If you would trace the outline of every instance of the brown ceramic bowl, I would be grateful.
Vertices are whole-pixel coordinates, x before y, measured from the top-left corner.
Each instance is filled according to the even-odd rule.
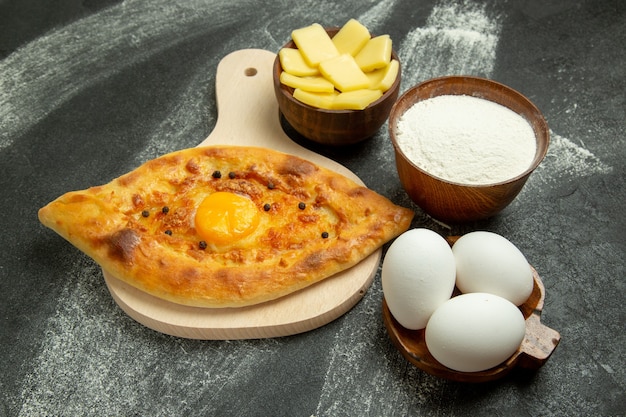
[[[394,105],[389,116],[389,132],[395,151],[396,166],[400,180],[409,197],[428,214],[435,219],[446,222],[458,223],[484,219],[495,215],[511,203],[521,190],[529,177],[546,155],[549,143],[549,130],[543,115],[532,102],[520,93],[500,83],[479,77],[459,76],[447,76],[428,80],[407,90]],[[398,145],[396,135],[396,128],[398,121],[404,112],[417,102],[441,95],[468,95],[488,100],[507,107],[524,117],[530,124],[535,134],[537,149],[533,160],[524,172],[505,181],[486,185],[469,185],[448,181],[430,174],[417,166],[404,154]]]
[[[305,104],[293,98],[293,88],[280,84],[280,75],[282,71],[278,55],[274,61],[273,74],[274,89],[280,111],[287,121],[299,134],[312,141],[326,145],[340,146],[354,144],[369,138],[375,134],[388,118],[390,111],[398,96],[401,77],[401,65],[396,79],[391,88],[385,92],[383,96],[362,110],[328,110],[316,108]],[[340,28],[326,28],[327,33],[332,37]],[[283,47],[296,48],[295,43],[291,40]],[[399,61],[397,54],[393,50],[392,58]]]

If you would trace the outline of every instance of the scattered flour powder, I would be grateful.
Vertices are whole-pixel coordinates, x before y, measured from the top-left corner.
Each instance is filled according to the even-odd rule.
[[[504,106],[484,99],[463,95],[443,95],[418,102],[409,108],[398,120],[396,137],[399,148],[418,167],[440,178],[453,182],[476,185],[482,185],[500,182],[521,174],[530,166],[536,151],[536,139],[531,126],[526,119]]]

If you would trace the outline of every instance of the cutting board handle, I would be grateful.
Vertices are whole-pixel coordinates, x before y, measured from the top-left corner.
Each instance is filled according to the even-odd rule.
[[[269,51],[263,50],[247,49],[233,52],[223,58],[217,66],[216,79],[216,98],[218,113],[217,123],[213,131],[200,145],[225,144],[231,144],[250,146],[260,146],[260,142],[265,146],[271,146],[259,138],[260,133],[265,136],[271,131],[272,145],[291,141],[287,136],[277,137],[276,132],[281,132],[279,118],[278,106],[276,100],[267,101],[267,97],[274,97],[271,72],[272,64],[276,55]]]

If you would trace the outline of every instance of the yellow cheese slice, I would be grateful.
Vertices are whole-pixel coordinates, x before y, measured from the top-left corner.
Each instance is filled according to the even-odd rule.
[[[370,81],[369,89],[378,89],[384,92],[390,89],[394,82],[397,77],[399,70],[399,62],[393,58],[390,63],[383,68],[378,69],[365,73]]]
[[[280,76],[280,82],[283,84],[293,88],[297,88],[311,92],[317,92],[332,93],[334,90],[334,85],[325,78],[321,76],[301,77],[296,76],[283,71]]]
[[[355,61],[362,71],[367,72],[380,68],[382,68],[389,64],[391,60],[392,44],[391,38],[387,35],[380,35],[369,40],[365,46],[361,49],[355,57]]]
[[[302,55],[307,64],[312,67],[317,67],[323,61],[340,55],[337,49],[329,36],[320,24],[315,23],[309,26],[293,30],[292,33],[292,38]]]
[[[310,67],[306,62],[298,49],[290,48],[282,48],[279,52],[279,59],[283,70],[295,76],[312,76],[320,74],[317,67]]]
[[[361,110],[366,108],[370,104],[382,96],[381,90],[360,89],[358,90],[351,91],[338,94],[333,100],[332,107],[337,110],[341,109],[352,110]]]
[[[311,92],[296,88],[293,93],[293,97],[301,102],[316,108],[325,109],[329,110],[333,109],[333,102],[338,93],[337,92],[329,93],[319,93]]]
[[[370,83],[368,78],[359,67],[356,63],[354,57],[348,54],[343,54],[336,57],[322,61],[318,67],[323,76],[333,83],[336,88],[342,92],[351,91],[368,87]]]
[[[355,19],[349,19],[335,35],[332,40],[340,54],[347,53],[354,56],[364,47],[366,43],[370,40],[371,36],[367,28]]]

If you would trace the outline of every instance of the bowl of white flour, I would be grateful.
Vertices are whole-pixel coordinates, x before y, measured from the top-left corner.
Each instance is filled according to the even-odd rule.
[[[549,130],[543,115],[531,101],[516,90],[489,79],[465,76],[446,76],[425,81],[407,90],[392,107],[389,119],[389,133],[394,147],[397,170],[403,187],[414,202],[435,219],[446,222],[466,222],[492,217],[506,207],[518,195],[528,178],[546,155],[549,143]]]

